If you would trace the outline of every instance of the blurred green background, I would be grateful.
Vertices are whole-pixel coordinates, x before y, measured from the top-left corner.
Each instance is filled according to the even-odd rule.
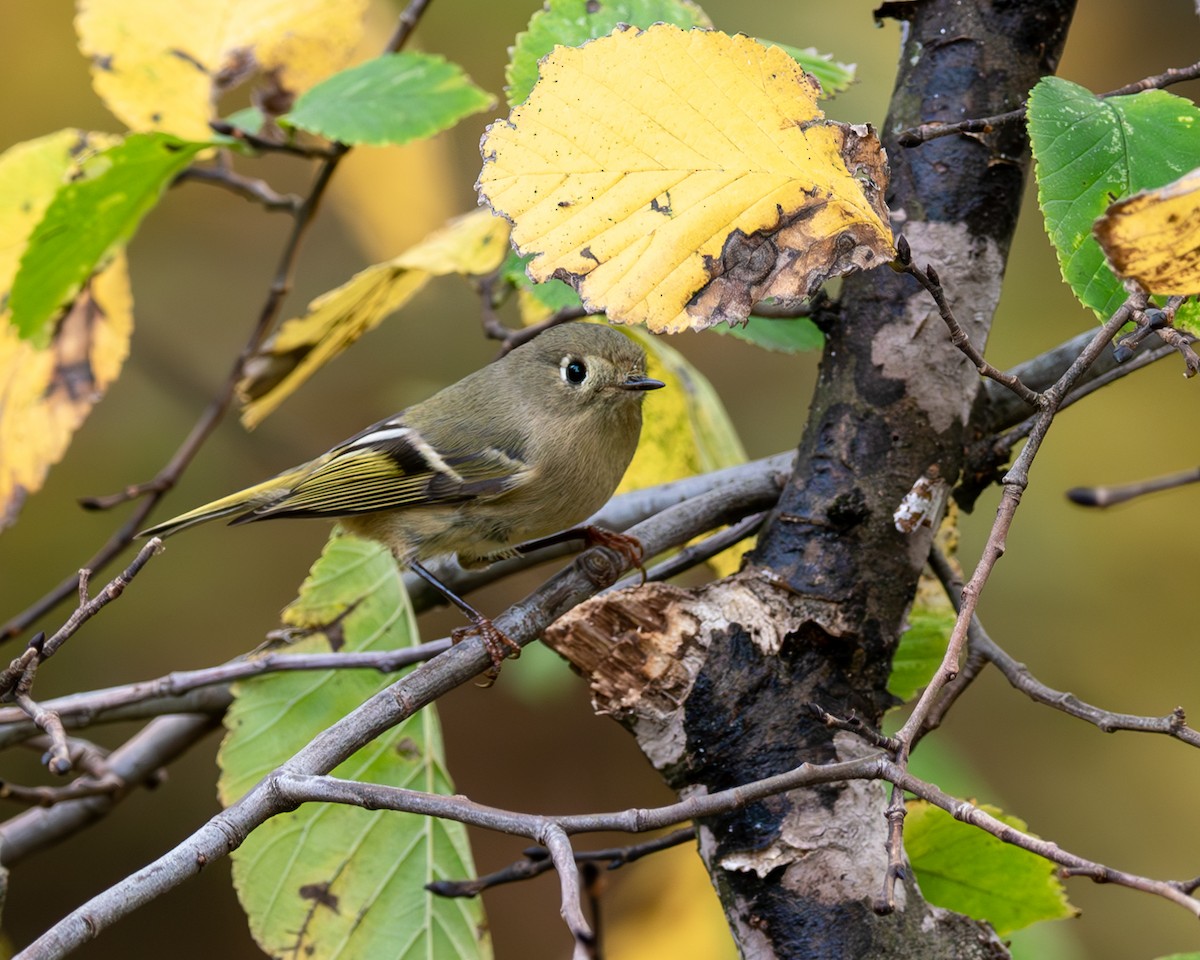
[[[1061,495],[1071,485],[1128,481],[1195,465],[1195,390],[1168,360],[1069,410],[1055,423],[980,611],[994,638],[1047,682],[1110,709],[1162,715],[1178,705],[1200,711],[1193,584],[1197,555],[1194,487],[1099,514],[1071,507]],[[222,192],[191,185],[170,195],[129,248],[137,324],[126,370],[0,544],[0,617],[8,618],[73,571],[105,540],[119,518],[80,511],[74,501],[147,479],[162,467],[225,374],[263,301],[289,223]],[[942,786],[1001,805],[1067,849],[1122,869],[1164,879],[1200,874],[1200,839],[1193,828],[1200,759],[1178,742],[1126,734],[1111,736],[1027,701],[989,673],[957,707],[940,736],[962,763]],[[201,528],[180,539],[38,676],[38,695],[48,696],[213,664],[255,646],[288,602],[327,535],[323,524]],[[442,280],[318,377],[251,436],[230,419],[211,439],[160,517],[238,488],[303,458],[475,368],[495,351],[479,334],[477,310],[465,286]],[[461,791],[482,802],[534,811],[583,811],[665,803],[670,797],[618,726],[592,717],[583,684],[572,676],[546,686],[537,658],[527,654],[492,690],[461,689],[441,705],[450,760]],[[397,251],[450,214],[473,208],[479,137],[489,117],[480,114],[437,141],[436,175],[400,157],[392,170],[349,164],[304,250],[287,315],[377,257]],[[87,897],[164,851],[215,812],[215,735],[177,767],[156,793],[137,792],[88,833],[19,865],[11,882],[4,925],[18,946]],[[67,126],[120,130],[91,91],[86,64],[76,49],[69,0],[7,3],[0,39],[0,148]],[[821,49],[859,66],[859,85],[826,106],[835,119],[881,123],[892,81],[900,28],[872,21],[872,4],[711,0],[703,5],[719,28]],[[1070,37],[1060,74],[1099,92],[1196,59],[1200,32],[1191,3],[1083,1]],[[728,338],[688,334],[674,340],[715,383],[752,457],[790,448],[799,436],[818,358],[770,355]],[[1084,913],[1025,945],[1028,957],[1146,958],[1200,947],[1200,926],[1179,907],[1117,887],[1073,880],[1067,892]],[[96,958],[168,952],[176,958],[257,957],[228,882],[228,866],[223,863],[112,929],[78,955]],[[1061,282],[1030,189],[989,351],[994,364],[1012,365],[1094,325]],[[480,85],[501,96],[506,48],[536,6],[531,0],[438,0],[420,27],[419,43],[462,64]],[[499,957],[562,957],[569,948],[552,877],[494,890],[485,898]],[[964,522],[963,562],[972,565],[995,511],[994,490]],[[478,868],[494,870],[519,855],[519,842],[476,833]],[[256,167],[279,189],[303,189],[312,171],[303,163],[268,160]],[[614,875],[611,919],[648,909],[633,875]],[[6,776],[29,783],[38,777],[34,756],[7,765]],[[426,636],[442,636],[457,620],[442,612],[422,621]],[[499,610],[515,593],[494,590],[478,598],[483,610]],[[682,942],[650,954],[668,960],[698,955]],[[364,203],[387,221],[356,230]],[[97,741],[116,745],[129,729],[97,730]],[[52,629],[69,612],[63,608],[41,624]],[[367,254],[357,240],[365,231],[375,252]]]

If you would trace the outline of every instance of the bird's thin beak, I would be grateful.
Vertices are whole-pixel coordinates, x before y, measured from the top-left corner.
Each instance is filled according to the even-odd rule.
[[[631,375],[623,382],[619,384],[620,388],[627,390],[647,391],[661,388],[665,386],[664,382],[641,375]]]

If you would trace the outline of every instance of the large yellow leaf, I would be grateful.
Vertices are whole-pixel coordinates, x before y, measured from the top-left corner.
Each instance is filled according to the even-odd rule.
[[[484,208],[456,218],[401,255],[362,270],[344,284],[312,300],[305,315],[286,321],[246,365],[246,375],[238,387],[245,404],[241,419],[249,429],[258,424],[310,376],[405,303],[423,287],[430,277],[455,273],[469,275],[487,273],[499,266],[507,252],[508,224]]]
[[[1152,294],[1187,295],[1200,293],[1200,167],[1161,188],[1140,192],[1112,204],[1096,222],[1093,230],[1114,272],[1123,279],[1134,279]]]
[[[255,73],[272,76],[272,86],[288,96],[302,91],[344,66],[359,36],[367,0],[93,0],[80,0],[76,25],[83,53],[91,58],[94,89],[114,114],[133,130],[162,130],[190,140],[208,140],[216,101],[221,94]]]
[[[575,284],[585,305],[622,323],[644,322],[656,331],[675,331],[743,320],[755,302],[768,296],[793,299],[810,295],[827,278],[888,261],[895,256],[882,195],[887,175],[882,149],[872,131],[827,121],[815,105],[820,86],[782,51],[745,37],[659,24],[644,31],[622,29],[578,48],[557,48],[540,65],[540,78],[527,101],[490,127],[482,146],[484,162],[478,185],[482,197],[514,223],[513,239],[520,252],[535,254],[528,271],[539,282],[554,276]]]
[[[62,317],[48,346],[41,350],[17,336],[6,309],[0,313],[0,528],[13,523],[26,496],[40,488],[49,466],[63,457],[72,435],[120,369],[127,354],[132,322],[132,305],[124,256],[118,256],[88,283]],[[6,302],[25,244],[61,184],[74,172],[85,155],[112,145],[118,138],[69,129],[11,147],[0,159],[0,303]]]

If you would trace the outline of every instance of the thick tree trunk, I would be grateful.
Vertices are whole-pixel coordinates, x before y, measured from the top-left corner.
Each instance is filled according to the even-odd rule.
[[[652,586],[582,608],[571,621],[602,618],[620,632],[621,642],[589,655],[577,648],[587,631],[556,630],[552,642],[577,663],[600,657],[593,676],[598,701],[625,721],[671,786],[684,795],[721,790],[813,762],[853,758],[867,749],[854,736],[833,732],[812,718],[808,704],[877,724],[890,703],[886,689],[891,657],[933,535],[927,526],[908,534],[897,531],[892,515],[915,481],[933,468],[952,483],[960,474],[980,391],[979,375],[952,345],[931,301],[910,278],[883,268],[848,278],[822,361],[821,375],[790,482],[745,569],[726,581],[691,590]],[[963,327],[982,349],[995,308],[1029,163],[1023,124],[1011,124],[990,134],[946,137],[909,150],[896,145],[897,131],[924,121],[950,122],[1004,112],[1018,106],[1039,77],[1054,71],[1073,6],[1071,0],[931,0],[888,4],[883,12],[908,18],[897,82],[883,136],[893,172],[888,204],[919,265],[934,263]],[[988,926],[928,906],[910,879],[897,890],[896,910],[881,917],[872,908],[887,870],[883,787],[877,783],[857,782],[793,792],[699,824],[701,849],[744,957],[761,958],[990,958],[1008,955]]]

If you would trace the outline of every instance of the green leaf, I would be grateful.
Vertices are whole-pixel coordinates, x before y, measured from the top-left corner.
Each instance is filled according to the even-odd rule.
[[[929,609],[916,607],[909,613],[909,627],[901,636],[893,658],[892,671],[888,683],[888,691],[901,700],[908,701],[929,683],[943,658],[956,618],[954,611],[948,606],[944,609]]]
[[[745,325],[729,326],[725,324],[719,324],[708,329],[737,338],[774,352],[793,353],[823,349],[825,337],[812,321],[804,317],[780,319],[751,316]]]
[[[433,897],[423,886],[434,880],[475,876],[464,826],[453,821],[335,804],[306,804],[295,812],[273,818],[251,834],[233,856],[234,883],[257,943],[270,955],[349,959],[382,957],[486,958],[492,956],[480,904],[477,899]],[[219,754],[221,799],[228,805],[311,739],[393,680],[371,671],[344,671],[278,673],[237,683],[235,703],[225,718],[227,733]],[[390,649],[417,642],[415,620],[394,561],[382,546],[350,537],[334,536],[284,616],[285,623],[317,631],[293,646],[297,652]],[[333,772],[341,777],[447,794],[454,791],[445,767],[437,714],[428,707],[356,753]]]
[[[700,7],[689,0],[547,0],[544,9],[533,14],[526,30],[517,36],[506,73],[509,106],[515,106],[525,101],[538,77],[538,61],[556,46],[578,46],[589,40],[608,35],[621,23],[644,29],[657,22],[664,22],[686,29],[693,27],[711,27],[712,23]]]
[[[563,281],[554,279],[539,283],[532,281],[524,270],[533,254],[521,256],[510,250],[501,269],[502,279],[517,291],[520,298],[522,319],[527,323],[535,323],[563,309],[581,306],[580,298],[572,286]]]
[[[31,236],[13,282],[10,301],[11,319],[20,335],[42,348],[48,343],[59,311],[74,299],[85,282],[129,242],[144,216],[154,207],[169,184],[208,144],[183,141],[163,133],[136,133],[84,162],[82,176],[60,187]]]
[[[266,117],[264,113],[257,107],[252,106],[234,112],[223,118],[223,123],[252,135],[257,135],[261,133]],[[216,133],[213,138],[215,143],[223,145],[231,145],[244,146],[244,142],[238,138],[224,134]]]
[[[834,60],[831,54],[822,54],[812,47],[803,49],[776,41],[765,40],[760,38],[759,42],[767,46],[777,46],[800,64],[803,69],[820,81],[824,97],[828,98],[849,88],[855,80],[856,72],[856,65],[842,63]]]
[[[905,849],[924,897],[932,904],[989,922],[1001,937],[1039,921],[1075,916],[1077,911],[1069,904],[1054,865],[1035,854],[1005,842],[922,800],[909,803],[905,826]],[[1026,832],[1026,823],[987,804],[978,808],[1016,829]]]
[[[333,75],[300,95],[290,113],[278,119],[280,125],[296,127],[341,143],[376,145],[392,144],[400,145],[431,136],[449,128],[463,118],[492,106],[496,99],[473,83],[461,68],[437,55],[404,51],[379,57]]]
[[[1106,320],[1126,298],[1122,285],[1109,268],[1092,232],[1093,221],[1115,200],[1143,190],[1163,186],[1200,164],[1200,110],[1192,102],[1158,89],[1133,95],[1101,99],[1081,86],[1049,76],[1035,86],[1028,102],[1028,124],[1036,167],[1039,198],[1048,234],[1057,253],[1063,276],[1081,302]],[[1181,322],[1192,325],[1200,316],[1200,306],[1188,302],[1177,315]]]
[[[1200,952],[1187,952],[1183,953],[1178,953],[1157,958],[1155,960],[1200,960]]]

